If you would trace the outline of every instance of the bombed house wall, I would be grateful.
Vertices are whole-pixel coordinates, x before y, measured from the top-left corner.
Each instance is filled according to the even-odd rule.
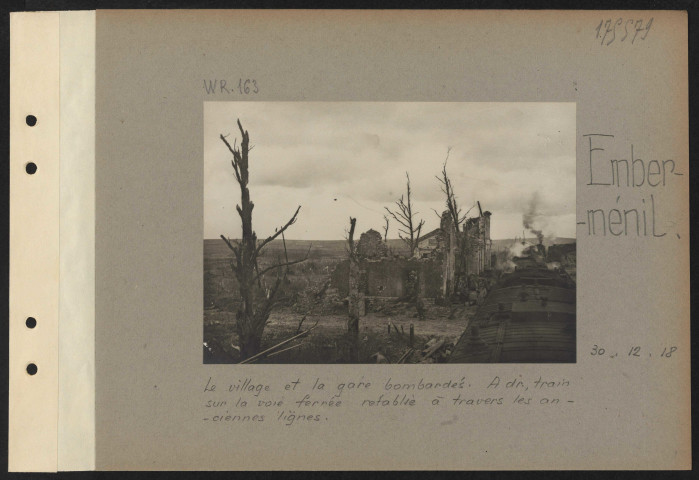
[[[337,289],[338,295],[342,298],[348,297],[349,291],[349,260],[345,259],[337,264],[331,274],[331,288]]]
[[[436,298],[442,296],[442,291],[441,287],[442,283],[442,275],[440,262],[436,260],[431,260],[429,261],[416,262],[421,264],[420,277],[420,287],[423,296],[427,298]]]
[[[469,256],[466,263],[467,267],[467,274],[478,274],[484,270],[484,260],[483,223],[483,217],[477,217],[475,218],[471,218],[466,221],[464,235],[468,236]]]
[[[491,212],[487,211],[483,214],[484,230],[483,242],[484,252],[484,269],[489,269],[493,267],[492,256],[492,240],[490,234],[490,224]]]
[[[417,255],[416,253],[417,258],[426,258],[434,256],[436,252],[444,250],[447,240],[448,240],[442,227],[440,227],[420,237],[418,242]]]
[[[422,237],[418,243],[419,247],[418,251],[421,258],[438,258],[442,263],[442,296],[449,297],[454,293],[457,265],[461,265],[460,257],[462,253],[458,247],[456,235],[449,212],[444,211],[441,218],[440,228],[429,233]],[[468,247],[467,257],[463,264],[466,270],[464,275],[479,275],[494,266],[492,247],[492,240],[490,236],[491,226],[491,212],[482,210],[478,201],[479,216],[467,219],[459,235],[463,235],[468,239],[467,243]]]
[[[491,211],[480,212],[479,217],[471,218],[466,221],[464,234],[468,236],[470,246],[469,257],[466,263],[468,269],[467,274],[473,274],[478,275],[488,269],[493,268],[492,255],[492,240],[490,236],[490,231]],[[478,205],[480,211],[480,202]]]
[[[379,260],[361,260],[360,265],[360,272],[362,279],[360,286],[364,294],[368,296],[385,297],[401,297],[408,294],[409,272],[414,270],[418,275],[421,295],[425,298],[437,298],[441,293],[442,278],[441,273],[442,266],[439,261],[432,259],[417,260],[417,259],[384,258]],[[339,263],[331,275],[331,287],[337,289],[339,295],[344,298],[348,293],[349,261],[345,260]]]
[[[457,287],[455,278],[458,258],[461,253],[458,248],[457,237],[448,212],[443,213],[439,229],[422,236],[418,242],[417,258],[388,258],[386,245],[378,232],[371,230],[362,234],[357,247],[357,252],[360,259],[360,287],[363,294],[372,297],[402,297],[408,295],[409,274],[411,270],[418,274],[421,295],[426,298],[450,298],[455,292]],[[467,220],[462,234],[468,236],[470,246],[465,264],[466,276],[478,275],[493,267],[493,255],[491,249],[490,227],[491,213],[481,211],[479,206],[480,216]],[[342,298],[348,295],[349,264],[347,260],[338,264],[331,275],[331,285]]]
[[[387,261],[365,262],[362,266],[366,276],[366,295],[373,296],[402,297],[405,293],[404,285],[407,278],[407,273],[402,262],[389,260]]]
[[[380,233],[372,229],[371,229],[366,232],[362,233],[357,244],[357,255],[363,259],[378,259],[386,257],[388,253],[387,247]]]

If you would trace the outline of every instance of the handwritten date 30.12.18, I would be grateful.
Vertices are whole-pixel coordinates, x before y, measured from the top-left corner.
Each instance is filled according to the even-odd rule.
[[[624,351],[612,351],[602,346],[596,344],[591,347],[589,354],[594,357],[621,358],[656,358],[667,359],[675,357],[679,347],[673,346],[667,346],[652,352],[649,348],[634,345],[628,346],[628,350],[622,349]]]

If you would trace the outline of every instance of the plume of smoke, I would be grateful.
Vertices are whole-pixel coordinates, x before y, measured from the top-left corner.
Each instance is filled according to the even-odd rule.
[[[524,227],[537,237],[539,244],[543,243],[544,236],[543,231],[544,225],[541,225],[542,222],[541,215],[538,210],[540,201],[538,192],[534,192],[530,200],[526,210],[523,214],[522,221]]]
[[[521,242],[517,241],[508,247],[510,257],[517,257],[522,256],[523,252],[524,252],[525,246]]]
[[[506,247],[502,253],[502,256],[499,262],[499,268],[504,272],[511,272],[516,269],[516,265],[513,260],[515,257],[519,257],[523,255],[526,246],[519,241],[515,241],[510,245]]]

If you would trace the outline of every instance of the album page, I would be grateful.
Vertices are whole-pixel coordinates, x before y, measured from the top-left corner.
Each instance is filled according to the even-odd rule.
[[[17,13],[11,19],[11,115],[10,470],[376,470],[691,469],[690,394],[688,63],[686,12],[658,11],[106,11]]]

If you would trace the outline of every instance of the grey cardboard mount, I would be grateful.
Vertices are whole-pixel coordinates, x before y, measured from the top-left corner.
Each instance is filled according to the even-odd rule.
[[[457,470],[522,469],[691,469],[690,423],[688,70],[687,13],[657,11],[105,11],[12,15],[11,167],[10,460],[11,470],[277,470],[432,469]],[[599,234],[584,224],[577,227],[577,360],[575,364],[373,365],[206,365],[202,361],[202,275],[204,103],[245,101],[265,102],[573,102],[576,110],[576,222],[605,214],[634,205],[654,218],[655,231]],[[510,399],[503,406],[435,406],[426,394],[412,408],[368,408],[350,397],[337,411],[318,411],[327,421],[287,426],[271,411],[263,422],[213,424],[202,421],[206,401],[217,398],[204,390],[210,378],[224,386],[246,378],[281,391],[292,381],[307,386],[321,378],[328,386],[362,379],[380,386],[389,378],[403,381],[467,379],[472,397],[491,396],[487,387],[496,375],[505,382],[520,376],[570,382],[559,406],[520,405]],[[674,161],[665,184],[647,175],[642,185],[596,185],[590,169],[614,160]],[[37,317],[39,327],[29,334],[23,320],[32,313],[26,274],[38,264],[47,265],[46,275],[36,275],[51,299]],[[47,97],[35,131],[22,123],[33,97],[30,86]],[[38,158],[37,131],[44,136],[45,159],[61,157],[52,168],[45,160],[32,178],[23,170],[28,157]],[[217,78],[237,87],[231,92],[206,93],[205,82]],[[257,92],[237,92],[238,79],[255,79]],[[36,361],[40,372],[32,378],[23,371],[29,361]],[[44,70],[22,68],[32,54]],[[40,245],[27,239],[43,237],[50,247],[39,255]],[[47,73],[32,83],[23,83],[34,70]],[[28,447],[33,441],[46,454],[30,456]],[[76,254],[73,271],[66,262]]]

